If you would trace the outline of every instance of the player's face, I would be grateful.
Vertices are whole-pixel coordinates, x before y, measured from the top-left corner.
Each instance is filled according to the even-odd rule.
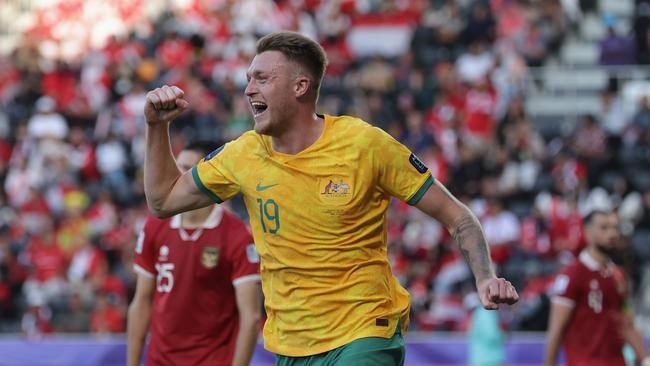
[[[273,136],[279,135],[287,127],[285,121],[295,112],[295,93],[293,89],[295,78],[295,67],[280,51],[266,51],[255,56],[247,72],[248,83],[245,92],[249,102],[249,107],[253,115],[255,123],[254,128],[257,133]]]
[[[617,250],[619,241],[619,228],[617,214],[600,214],[593,217],[592,223],[587,229],[586,233],[588,241],[597,247],[602,251],[608,254]]]
[[[200,153],[195,151],[187,150],[181,151],[176,159],[177,167],[183,172],[189,171],[195,165],[199,162],[202,157]]]

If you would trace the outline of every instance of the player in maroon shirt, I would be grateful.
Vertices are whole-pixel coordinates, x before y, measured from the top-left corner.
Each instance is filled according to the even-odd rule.
[[[149,216],[136,245],[134,267],[138,275],[136,292],[128,314],[128,366],[139,365],[147,332],[150,326],[151,335],[146,358],[146,365],[206,365],[215,366],[228,365],[239,366],[248,365],[253,353],[258,334],[261,303],[259,260],[250,234],[243,222],[220,206],[215,205],[160,220]],[[187,171],[214,148],[199,143],[186,147],[177,158],[178,168]]]
[[[587,247],[575,262],[570,265],[557,277],[553,289],[554,293],[548,330],[545,366],[555,366],[560,343],[564,346],[568,366],[626,366],[622,351],[626,342],[631,345],[643,366],[650,366],[650,358],[642,336],[634,326],[631,311],[628,305],[628,286],[625,273],[608,258],[617,250],[619,239],[618,220],[616,214],[603,211],[594,211],[584,219]]]

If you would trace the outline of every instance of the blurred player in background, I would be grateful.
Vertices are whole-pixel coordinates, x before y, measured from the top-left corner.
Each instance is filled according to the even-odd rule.
[[[550,317],[545,362],[545,366],[555,366],[560,343],[564,346],[568,366],[626,366],[622,348],[627,341],[634,350],[638,361],[644,366],[650,366],[650,358],[642,336],[634,326],[632,313],[629,302],[628,282],[622,269],[614,264],[610,258],[617,251],[619,243],[618,217],[614,212],[594,211],[584,218],[587,247],[580,255],[578,259],[564,270],[556,279]]]
[[[228,365],[241,366],[248,365],[253,353],[258,335],[261,306],[259,259],[249,232],[241,220],[218,205],[211,206],[177,215],[169,219],[161,220],[149,217],[137,241],[134,268],[137,274],[136,292],[128,314],[128,366],[139,366],[147,332],[151,323],[151,335],[146,358],[146,365]],[[187,171],[212,149],[214,145],[198,142],[187,146],[177,157],[178,170]]]
[[[327,60],[319,44],[297,33],[280,32],[267,35],[258,42],[257,51],[247,73],[249,82],[245,91],[255,120],[254,129],[211,153],[189,172],[182,173],[175,167],[169,144],[168,123],[190,106],[180,88],[165,86],[148,93],[145,108],[147,139],[145,166],[145,190],[150,210],[162,217],[229,199],[239,192],[243,194],[261,261],[262,283],[268,317],[264,329],[265,348],[277,354],[277,365],[402,365],[404,361],[404,335],[409,323],[409,295],[392,274],[387,255],[386,212],[392,196],[415,206],[444,224],[456,240],[474,274],[483,307],[496,309],[499,303],[514,303],[519,297],[512,285],[494,274],[485,237],[476,217],[431,176],[429,169],[413,154],[384,131],[356,118],[316,114],[316,103]]]

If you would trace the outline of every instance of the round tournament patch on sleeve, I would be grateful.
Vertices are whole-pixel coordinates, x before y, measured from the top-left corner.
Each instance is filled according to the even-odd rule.
[[[556,277],[555,281],[552,286],[551,291],[553,295],[561,295],[565,293],[570,281],[570,279],[567,275],[561,274]]]
[[[145,236],[145,233],[143,229],[138,236],[137,241],[135,248],[135,252],[138,254],[142,254]]]
[[[246,253],[248,261],[251,263],[258,263],[260,262],[260,258],[256,250],[255,245],[256,244],[252,243],[246,246]]]

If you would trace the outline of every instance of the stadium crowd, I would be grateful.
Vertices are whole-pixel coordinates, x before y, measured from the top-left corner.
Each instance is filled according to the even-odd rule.
[[[615,79],[603,94],[603,112],[578,119],[572,131],[538,131],[524,109],[529,70],[557,52],[574,21],[557,0],[428,1],[280,0],[214,1],[186,0],[148,21],[141,2],[115,2],[115,13],[128,33],[113,36],[97,47],[95,23],[84,23],[73,15],[94,2],[70,1],[40,11],[37,26],[23,34],[19,46],[0,60],[0,332],[22,332],[31,335],[54,332],[125,332],[126,306],[134,290],[132,263],[135,239],[148,213],[142,188],[144,122],[142,113],[146,91],[163,83],[183,87],[192,109],[172,124],[172,145],[175,151],[197,139],[229,141],[250,128],[252,120],[244,94],[245,69],[254,54],[256,38],[273,30],[293,29],[319,40],[328,54],[330,63],[320,98],[320,113],[355,115],[382,128],[413,150],[448,188],[470,206],[482,222],[498,271],[512,279],[523,297],[519,305],[500,312],[504,327],[511,330],[544,330],[547,323],[549,285],[562,266],[572,261],[584,245],[580,217],[594,207],[617,209],[622,220],[621,259],[638,290],[642,269],[650,263],[650,217],[650,173],[647,162],[650,149],[650,102],[644,98],[633,116],[620,113]],[[476,305],[471,275],[450,237],[438,223],[403,202],[394,201],[388,215],[389,253],[395,275],[412,295],[412,330],[465,330],[471,309]],[[366,52],[374,31],[388,29],[388,33],[408,35],[406,45],[389,38],[383,52]],[[228,207],[244,216],[241,204],[234,200]],[[72,36],[87,42],[65,43]]]

